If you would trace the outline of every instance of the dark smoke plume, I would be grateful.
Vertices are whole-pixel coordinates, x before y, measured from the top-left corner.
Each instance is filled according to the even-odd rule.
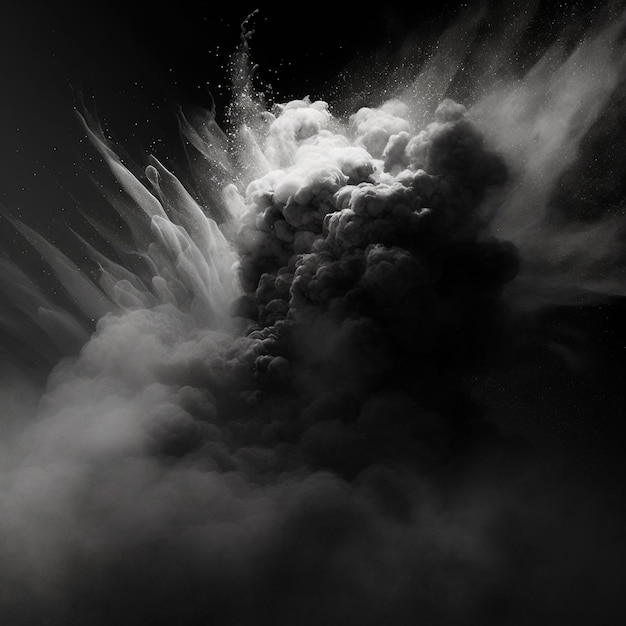
[[[618,623],[624,566],[622,516],[600,496],[578,486],[522,439],[502,435],[474,398],[473,380],[512,360],[532,339],[536,312],[551,298],[561,304],[582,293],[591,298],[622,287],[613,271],[604,281],[592,269],[609,260],[617,267],[615,241],[564,268],[555,251],[572,251],[616,221],[571,226],[561,234],[548,228],[548,206],[554,186],[625,71],[617,25],[590,34],[574,52],[548,69],[546,58],[517,82],[504,83],[467,106],[443,96],[432,111],[420,111],[408,92],[376,106],[362,107],[345,121],[333,115],[327,103],[306,98],[266,109],[248,79],[246,36],[237,75],[238,93],[231,112],[238,130],[224,134],[211,114],[195,125],[182,116],[180,125],[206,171],[203,193],[192,193],[154,157],[143,172],[131,173],[90,114],[81,115],[85,131],[110,173],[110,202],[129,234],[123,242],[104,223],[93,222],[103,247],[81,240],[100,273],[98,284],[29,225],[13,224],[50,265],[72,306],[60,306],[11,262],[3,260],[0,284],[11,303],[1,321],[17,345],[58,360],[35,407],[21,401],[19,368],[5,381],[0,494],[0,617],[8,625],[211,624],[227,625],[590,624]],[[580,67],[608,68],[598,81]]]

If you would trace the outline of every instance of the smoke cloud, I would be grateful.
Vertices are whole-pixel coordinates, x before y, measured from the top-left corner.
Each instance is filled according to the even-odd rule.
[[[573,53],[553,63],[551,53],[516,84],[503,84],[469,106],[443,96],[424,126],[412,103],[399,98],[360,109],[346,120],[337,118],[327,103],[304,98],[265,109],[248,84],[233,109],[240,126],[234,138],[222,133],[211,114],[198,126],[181,117],[182,130],[207,163],[204,183],[215,203],[204,207],[156,158],[138,175],[125,166],[95,120],[83,111],[84,130],[109,170],[115,192],[108,197],[131,238],[123,243],[101,224],[93,224],[109,254],[83,239],[84,248],[101,270],[98,286],[60,250],[25,224],[14,224],[52,267],[73,306],[71,312],[54,303],[12,263],[3,260],[0,284],[21,320],[7,313],[4,326],[21,346],[35,352],[43,341],[49,358],[62,353],[36,403],[20,401],[22,378],[17,369],[4,380],[0,492],[0,615],[6,624],[311,624],[598,624],[618,619],[624,559],[621,510],[571,481],[523,440],[500,433],[473,398],[472,377],[497,367],[519,349],[539,301],[567,302],[573,292],[600,289],[592,268],[617,255],[604,250],[565,271],[556,260],[610,227],[603,220],[586,229],[549,229],[547,215],[556,180],[575,159],[578,146],[624,74],[620,23],[590,34]]]

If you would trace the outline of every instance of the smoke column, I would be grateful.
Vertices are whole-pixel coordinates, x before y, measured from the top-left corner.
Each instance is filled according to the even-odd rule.
[[[79,107],[79,123],[107,171],[100,181],[112,218],[91,219],[90,235],[74,233],[90,262],[84,269],[31,225],[11,218],[10,225],[43,257],[61,287],[58,296],[47,292],[8,256],[0,260],[7,375],[2,382],[2,437],[0,441],[0,616],[4,625],[215,624],[223,625],[606,624],[620,621],[624,573],[623,513],[611,502],[578,484],[522,439],[503,435],[476,400],[472,384],[541,339],[541,314],[546,308],[624,295],[623,207],[587,217],[567,213],[561,183],[580,159],[592,131],[600,135],[624,83],[624,16],[601,16],[571,44],[565,36],[520,75],[512,76],[503,60],[524,34],[524,14],[495,32],[491,43],[481,33],[485,13],[463,15],[446,31],[416,74],[390,87],[391,94],[342,118],[328,102],[304,97],[268,107],[254,85],[247,21],[242,27],[242,46],[233,63],[234,94],[225,131],[210,111],[195,119],[180,113],[181,132],[194,155],[191,164],[195,188],[188,188],[155,157],[138,169],[121,155],[87,107]],[[54,364],[42,390],[23,376],[18,356]],[[472,89],[463,84],[461,66],[473,67]]]

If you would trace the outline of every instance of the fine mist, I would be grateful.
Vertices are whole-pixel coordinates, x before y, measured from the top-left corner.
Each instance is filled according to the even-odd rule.
[[[107,172],[100,184],[121,230],[89,217],[92,238],[74,233],[98,279],[30,225],[12,218],[11,225],[46,261],[64,292],[56,299],[11,258],[1,259],[0,288],[6,296],[0,322],[6,337],[0,449],[0,619],[5,625],[214,624],[222,625],[595,624],[620,623],[625,556],[623,507],[597,489],[571,478],[559,463],[517,436],[505,436],[477,400],[472,384],[541,341],[539,314],[548,308],[623,295],[623,216],[615,211],[585,219],[557,212],[554,197],[624,82],[625,61],[622,19],[595,23],[571,49],[552,48],[520,77],[494,72],[464,103],[454,95],[454,65],[428,99],[419,99],[446,59],[460,64],[472,51],[472,37],[459,43],[460,21],[452,25],[419,73],[393,95],[341,118],[327,102],[306,97],[269,107],[254,88],[246,26],[235,62],[229,130],[220,129],[213,111],[194,118],[180,114],[180,128],[191,151],[195,189],[188,188],[155,157],[138,169],[122,157],[87,107],[79,106],[78,121]],[[43,383],[23,374],[36,357],[54,365]],[[482,13],[471,24],[478,34]]]

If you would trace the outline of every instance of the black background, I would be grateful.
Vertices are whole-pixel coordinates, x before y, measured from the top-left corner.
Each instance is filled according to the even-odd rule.
[[[65,250],[72,245],[66,226],[78,220],[76,206],[88,197],[89,180],[84,169],[83,133],[74,114],[76,93],[80,90],[116,141],[140,160],[145,153],[154,152],[163,162],[181,165],[182,151],[175,114],[176,105],[210,107],[215,100],[219,119],[228,100],[228,63],[240,42],[240,24],[258,5],[246,3],[218,6],[210,2],[57,3],[5,2],[0,27],[0,201],[5,212],[39,229]],[[566,457],[572,468],[587,480],[621,485],[626,473],[622,452],[626,439],[624,424],[626,364],[626,308],[620,299],[597,305],[550,312],[559,327],[572,326],[584,333],[583,349],[575,367],[568,367],[561,358],[547,353],[534,354],[515,368],[476,385],[480,396],[503,429],[520,433]],[[261,9],[249,24],[256,30],[250,42],[253,59],[259,65],[258,81],[277,102],[307,95],[329,99],[346,80],[340,76],[345,67],[365,67],[399,52],[415,31],[427,42],[452,18],[461,3],[439,2],[434,5],[384,3],[384,8],[352,3],[300,3]],[[46,279],[45,270],[8,221],[1,220],[0,242],[8,254]],[[575,5],[544,2],[533,27],[547,42],[555,29],[573,19]]]

